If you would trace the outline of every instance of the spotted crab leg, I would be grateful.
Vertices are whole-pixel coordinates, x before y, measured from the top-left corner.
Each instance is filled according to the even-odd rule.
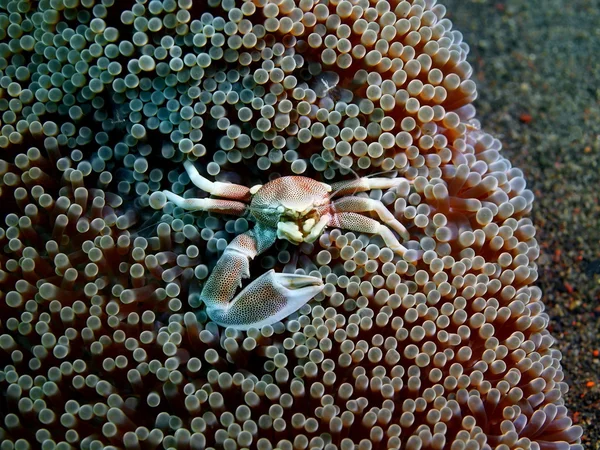
[[[237,200],[247,201],[251,198],[250,188],[244,186],[231,183],[213,182],[207,179],[200,174],[191,161],[185,160],[183,164],[192,183],[204,191],[216,196]]]
[[[238,236],[228,245],[202,289],[201,298],[205,304],[207,313],[211,320],[222,326],[245,330],[251,327],[259,328],[279,321],[292,314],[322,290],[324,286],[320,278],[305,275],[278,273],[271,270],[256,279],[234,297],[236,291],[241,285],[242,280],[250,276],[249,267],[250,260],[270,247],[276,241],[276,230],[257,224],[254,229]]]
[[[169,191],[165,190],[163,192],[169,201],[173,202],[177,206],[192,211],[206,211],[217,212],[225,214],[242,216],[246,213],[248,206],[244,203],[236,201],[206,198],[202,199],[196,198],[192,198],[186,199]]]
[[[334,201],[330,207],[333,211],[346,212],[375,212],[384,223],[398,233],[405,240],[411,239],[407,230],[386,207],[382,202],[373,199],[361,197],[354,197],[345,197]]]
[[[388,189],[399,186],[404,183],[410,183],[406,178],[372,178],[362,177],[362,178],[337,182],[331,184],[332,192],[332,196],[338,196],[351,194],[359,192],[363,192],[375,189]]]
[[[374,234],[379,234],[384,240],[387,247],[403,257],[409,250],[401,244],[390,229],[386,226],[375,220],[353,212],[341,212],[330,215],[329,226],[365,233]]]

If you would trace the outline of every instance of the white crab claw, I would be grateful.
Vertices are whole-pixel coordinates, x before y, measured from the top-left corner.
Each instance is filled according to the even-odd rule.
[[[300,230],[297,224],[291,222],[287,222],[281,221],[277,223],[277,237],[281,239],[286,239],[292,242],[299,243],[303,242],[303,235]]]
[[[305,233],[309,233],[310,231],[314,226],[316,222],[317,221],[313,218],[310,218],[305,221],[302,228]]]
[[[307,298],[301,302],[303,304],[320,292],[324,286],[321,278],[307,275],[277,273],[272,269],[257,279],[264,278],[280,292],[284,294],[288,299],[292,298],[294,301],[298,301],[297,298],[302,297]]]
[[[316,241],[320,237],[327,225],[330,219],[329,214],[321,217],[317,223],[312,226],[308,235],[304,238],[305,242],[312,243]]]
[[[271,269],[255,280],[244,289],[224,308],[208,308],[207,312],[211,320],[222,326],[235,328],[241,330],[246,330],[252,327],[260,328],[277,322],[295,312],[323,289],[324,285],[321,278],[304,275],[279,273]]]

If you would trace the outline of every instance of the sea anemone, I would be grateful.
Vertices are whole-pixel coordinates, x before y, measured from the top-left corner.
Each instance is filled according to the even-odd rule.
[[[1,449],[200,448],[315,449],[485,449],[580,450],[581,427],[573,426],[563,399],[567,388],[536,280],[539,249],[529,214],[534,199],[519,170],[501,155],[501,142],[481,130],[472,103],[477,93],[466,58],[469,48],[435,0],[206,0],[101,0],[0,1],[1,210],[5,221],[0,231],[0,373]],[[401,176],[410,181],[396,189],[370,191],[407,225],[411,237],[404,245],[423,254],[416,262],[398,257],[377,237],[329,228],[314,245],[293,246],[282,241],[254,262],[253,274],[272,268],[323,277],[325,290],[285,321],[245,332],[217,327],[205,314],[198,293],[219,256],[233,238],[250,227],[247,219],[186,212],[151,194],[166,189],[186,197],[201,197],[182,167],[183,160],[193,161],[206,177],[249,185],[297,173],[327,182],[359,176]]]

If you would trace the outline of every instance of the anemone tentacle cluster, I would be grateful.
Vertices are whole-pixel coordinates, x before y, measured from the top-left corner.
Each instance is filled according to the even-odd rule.
[[[562,398],[567,388],[536,280],[539,249],[529,214],[533,199],[520,171],[501,155],[501,142],[481,130],[472,102],[477,96],[467,57],[469,49],[436,0],[0,0],[0,212],[0,436],[0,449],[202,448],[313,449],[485,449],[580,450],[581,428],[572,424]],[[358,176],[399,176],[411,181],[392,189],[371,191],[408,229],[407,249],[422,252],[419,261],[407,261],[386,248],[380,237],[329,228],[314,244],[292,245],[283,240],[255,260],[255,273],[273,268],[322,278],[326,288],[295,314],[271,326],[243,331],[219,327],[207,319],[198,295],[215,262],[233,238],[249,229],[248,219],[185,211],[155,193],[166,189],[186,198],[204,197],[181,167],[189,160],[207,177],[250,186],[295,173],[328,183]]]

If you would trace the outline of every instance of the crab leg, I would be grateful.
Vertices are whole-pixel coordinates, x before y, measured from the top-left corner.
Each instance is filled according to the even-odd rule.
[[[250,188],[244,186],[231,183],[213,182],[207,179],[200,174],[191,161],[185,160],[183,164],[193,184],[204,191],[217,196],[238,200],[242,200],[246,201],[250,199]]]
[[[353,194],[359,192],[363,192],[375,189],[388,189],[399,186],[402,183],[409,180],[403,178],[371,178],[363,177],[358,179],[341,181],[331,184],[332,191],[334,196]]]
[[[234,298],[235,292],[244,278],[249,278],[249,261],[270,247],[276,240],[276,230],[258,225],[254,228],[236,237],[225,250],[202,289],[201,298],[207,307],[207,313],[211,320],[222,326],[245,330],[251,327],[260,327],[269,325],[283,319],[296,311],[324,288],[321,278],[295,274],[276,273],[270,270],[252,282]]]
[[[375,212],[383,222],[397,232],[405,240],[411,239],[407,230],[386,207],[382,202],[373,199],[361,197],[346,197],[337,200],[332,203],[331,208],[333,211],[346,212]]]
[[[408,249],[401,244],[389,228],[375,220],[353,212],[340,212],[330,216],[329,226],[365,233],[374,234],[378,234],[384,239],[386,246],[398,254],[403,256]]]
[[[163,192],[169,201],[173,202],[177,206],[192,211],[202,211],[219,212],[225,214],[242,216],[246,213],[248,206],[241,202],[230,200],[225,200],[205,198],[203,199],[194,198],[186,199],[169,191],[165,190]]]

